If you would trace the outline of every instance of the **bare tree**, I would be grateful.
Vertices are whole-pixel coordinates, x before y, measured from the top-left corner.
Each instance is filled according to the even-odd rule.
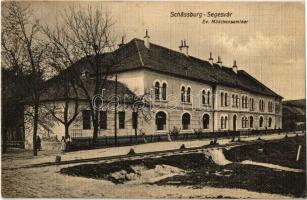
[[[78,86],[77,82],[81,80],[80,77],[80,73],[76,70],[74,68],[70,69],[70,66],[74,64],[73,58],[71,54],[73,46],[69,43],[66,37],[66,30],[63,25],[61,28],[57,22],[55,30],[50,30],[48,26],[41,28],[42,32],[46,37],[46,42],[50,45],[50,50],[48,53],[48,64],[51,68],[55,70],[56,76],[52,79],[48,81],[50,84],[46,83],[49,87],[47,94],[54,97],[47,102],[44,106],[48,113],[52,115],[53,118],[65,126],[65,137],[69,136],[69,128],[79,113],[79,101]],[[60,93],[60,100],[64,102],[64,104],[58,104],[55,93]]]
[[[59,75],[59,80],[56,80],[56,83],[53,82],[48,88],[48,92],[45,93],[53,97],[47,101],[40,104],[45,108],[47,113],[51,115],[55,120],[64,125],[65,129],[65,137],[69,136],[69,128],[79,114],[79,99],[77,87],[74,81],[69,77],[68,79],[67,75]],[[55,92],[61,94],[58,100],[55,94]],[[63,104],[57,102],[59,101],[63,101]],[[53,79],[49,81],[54,81]]]
[[[93,95],[100,94],[109,75],[112,64],[105,64],[102,57],[105,53],[113,50],[114,44],[112,36],[112,30],[113,23],[109,13],[105,12],[98,8],[93,9],[90,7],[85,11],[83,11],[74,7],[68,7],[70,8],[63,13],[63,22],[60,26],[57,22],[56,27],[53,31],[48,27],[44,27],[44,32],[53,44],[56,51],[67,64],[74,65],[76,61],[80,60],[82,58],[86,58],[89,66],[89,74],[93,75],[94,86],[94,90],[89,89],[87,86],[87,80],[80,77],[80,70],[73,67],[70,68],[70,72],[76,77],[78,87],[82,90],[90,108],[93,127],[93,145],[95,145],[98,133],[99,127],[98,115],[99,113],[92,104]]]
[[[35,19],[29,6],[16,2],[6,2],[4,4],[2,24],[2,31],[1,29],[2,37],[1,39],[2,43],[2,62],[3,66],[14,69],[18,75],[24,79],[24,86],[27,87],[30,94],[30,105],[33,109],[33,152],[35,157],[37,154],[36,140],[38,125],[41,88],[46,70],[44,63],[45,58],[46,48],[41,42],[39,38],[39,27],[38,20]]]

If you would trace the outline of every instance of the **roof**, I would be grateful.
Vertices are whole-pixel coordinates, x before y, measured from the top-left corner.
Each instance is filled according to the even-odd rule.
[[[304,99],[299,99],[297,100],[293,100],[283,101],[282,103],[283,115],[284,117],[291,116],[305,116],[306,114],[306,100]]]
[[[244,70],[240,70],[236,73],[229,67],[221,67],[217,64],[212,65],[207,61],[191,56],[185,56],[183,53],[176,51],[151,43],[149,49],[146,48],[143,40],[137,39],[135,38],[126,44],[121,46],[120,48],[111,53],[108,53],[102,56],[105,63],[112,65],[111,70],[119,72],[144,68],[162,73],[178,76],[189,79],[210,84],[227,86],[244,90],[260,94],[282,98],[282,97],[267,87]],[[88,62],[86,61],[91,58],[87,57],[77,62],[74,66],[86,66]]]
[[[299,99],[295,100],[290,100],[284,101],[282,102],[283,106],[287,106],[298,107],[305,109],[306,107],[306,99]]]
[[[70,99],[76,99],[78,93],[78,99],[81,100],[87,100],[86,96],[83,90],[79,87],[74,87],[77,88],[75,91],[73,87],[69,86],[69,92],[65,91],[65,84],[58,81],[64,81],[62,80],[58,80],[61,78],[55,78],[57,79],[52,79],[48,82],[46,84],[47,90],[43,93],[41,97],[41,101],[54,101]],[[131,102],[131,99],[136,96],[125,84],[118,82],[117,87],[117,95],[119,99],[119,101],[123,101],[124,99],[127,103]],[[114,101],[115,95],[115,88],[116,82],[112,80],[106,80],[104,84],[103,85],[103,95],[105,100],[108,101]],[[87,79],[83,81],[87,91],[91,97],[95,96],[94,90],[95,86],[95,81],[92,79]],[[65,95],[68,94],[67,96]]]

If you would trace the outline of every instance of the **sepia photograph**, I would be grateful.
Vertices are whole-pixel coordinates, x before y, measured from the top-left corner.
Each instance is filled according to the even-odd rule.
[[[305,1],[244,2],[228,1],[53,1],[6,1],[1,2],[1,192],[2,198],[71,198],[170,199],[283,199],[306,198],[306,146]]]

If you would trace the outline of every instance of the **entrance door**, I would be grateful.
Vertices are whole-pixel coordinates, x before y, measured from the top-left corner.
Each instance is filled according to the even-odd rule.
[[[233,130],[236,131],[237,117],[235,114],[233,117]]]

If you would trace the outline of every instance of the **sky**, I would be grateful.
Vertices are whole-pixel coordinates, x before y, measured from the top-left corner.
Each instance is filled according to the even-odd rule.
[[[146,29],[148,29],[151,42],[177,51],[181,40],[185,39],[189,47],[189,54],[196,57],[207,60],[211,51],[216,62],[219,55],[225,66],[232,66],[233,60],[237,61],[238,68],[246,71],[287,100],[305,98],[305,40],[304,3],[300,2],[217,2],[95,2],[91,1],[85,2],[45,2],[28,2],[31,6],[35,16],[39,19],[41,24],[47,24],[52,27],[57,17],[60,21],[61,14],[69,6],[74,5],[86,10],[88,6],[99,8],[109,12],[115,22],[114,31],[119,43],[123,34],[127,42],[134,38],[143,39]],[[217,18],[215,19],[248,20],[247,24],[202,24],[203,19],[211,21],[212,18],[205,16],[201,18],[195,17],[170,17],[172,12],[198,12],[202,13],[213,12],[233,13],[230,18]]]

